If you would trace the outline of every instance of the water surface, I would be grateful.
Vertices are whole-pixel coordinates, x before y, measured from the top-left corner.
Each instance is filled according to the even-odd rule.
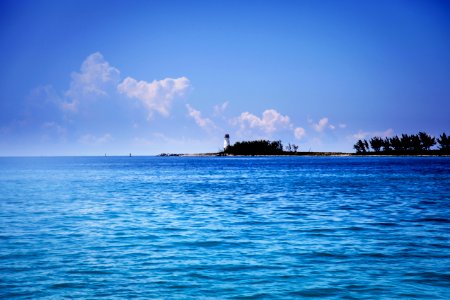
[[[450,159],[433,157],[258,157],[252,158],[180,157],[60,157],[56,158],[0,158],[0,298],[76,298],[215,299],[282,299],[305,298],[344,299],[450,299]]]

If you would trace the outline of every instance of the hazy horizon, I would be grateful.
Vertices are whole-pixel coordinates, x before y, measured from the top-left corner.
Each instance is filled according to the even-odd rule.
[[[198,153],[215,152],[222,148],[224,133],[230,133],[232,142],[256,139],[278,140],[299,145],[299,151],[334,151],[351,152],[356,139],[424,131],[434,136],[450,131],[450,84],[450,4],[445,1],[262,1],[258,2],[222,1],[172,1],[134,1],[125,3],[105,1],[1,1],[0,42],[2,71],[0,81],[0,156],[49,156],[156,155],[160,153]]]

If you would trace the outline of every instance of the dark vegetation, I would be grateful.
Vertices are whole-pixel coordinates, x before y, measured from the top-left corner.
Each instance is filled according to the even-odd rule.
[[[224,154],[240,155],[281,155],[284,153],[283,149],[283,145],[281,141],[256,140],[254,141],[247,141],[237,142],[233,145],[231,145],[225,149]]]
[[[224,155],[228,154],[233,155],[299,155],[306,154],[303,152],[298,152],[299,146],[290,143],[285,147],[280,140],[276,141],[262,140],[255,140],[253,141],[245,141],[237,142],[233,145],[231,145],[220,154]]]
[[[392,155],[450,155],[450,138],[444,133],[437,139],[424,132],[420,132],[415,135],[402,134],[401,136],[395,136],[390,138],[372,137],[369,141],[365,140],[359,140],[355,143],[354,148],[356,150],[356,154],[369,154]],[[433,150],[433,147],[438,143],[438,148]]]

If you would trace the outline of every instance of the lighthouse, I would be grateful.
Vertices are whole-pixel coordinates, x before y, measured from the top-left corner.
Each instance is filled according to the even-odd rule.
[[[225,134],[224,139],[224,152],[230,145],[230,138],[229,134]]]

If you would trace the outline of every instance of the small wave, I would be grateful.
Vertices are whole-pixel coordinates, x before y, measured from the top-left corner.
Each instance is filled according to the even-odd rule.
[[[357,226],[351,226],[349,227],[343,228],[344,230],[355,231],[363,231],[368,229],[363,227]]]
[[[437,203],[436,201],[428,200],[423,200],[419,202],[419,204],[424,205],[433,205]]]
[[[192,272],[190,273],[189,273],[185,276],[189,277],[201,279],[210,279],[212,280],[216,278],[206,275],[196,272]]]
[[[403,281],[435,286],[439,286],[450,287],[450,273],[425,272],[421,272],[423,273],[406,273],[405,275],[407,278]]]
[[[222,245],[226,243],[222,241],[194,241],[190,242],[180,242],[175,244],[179,246],[197,247],[206,248],[223,246]]]
[[[71,270],[67,271],[68,274],[72,274],[89,275],[103,275],[112,274],[112,272],[104,270]]]
[[[79,283],[64,282],[64,283],[51,284],[50,289],[58,289],[75,288],[80,288],[85,287],[85,284]]]
[[[397,257],[395,255],[391,255],[382,253],[375,252],[373,253],[363,253],[358,256],[360,256],[364,257],[377,258],[393,258]]]
[[[245,295],[232,297],[232,299],[243,299],[241,300],[250,299],[269,299],[273,298],[273,295],[265,293],[258,293],[250,295]]]
[[[216,268],[222,271],[230,271],[234,272],[245,271],[266,270],[277,270],[285,268],[281,266],[259,265],[245,265],[241,264],[243,265],[217,265]]]
[[[335,229],[327,228],[312,228],[314,229],[307,230],[307,232],[312,233],[334,233],[338,230]]]
[[[342,292],[341,289],[335,288],[313,288],[311,289],[307,289],[299,291],[290,292],[289,294],[292,296],[297,297],[318,298],[320,298],[328,296],[334,296],[338,295]]]
[[[450,249],[450,245],[446,244],[442,244],[432,243],[433,244],[429,244],[429,246],[439,248],[446,249]]]
[[[437,217],[433,218],[431,217],[427,217],[429,218],[423,218],[418,220],[419,222],[423,222],[440,223],[446,223],[446,224],[450,223],[450,219],[448,218],[441,218]]]
[[[378,222],[376,223],[371,223],[371,225],[378,226],[389,227],[393,227],[398,226],[398,224],[393,222]]]
[[[310,254],[312,257],[316,257],[320,258],[323,257],[330,258],[341,259],[345,259],[350,257],[349,255],[337,253],[327,252],[313,252]]]
[[[170,289],[174,289],[181,290],[190,289],[196,286],[194,285],[190,285],[176,284],[178,285],[173,285],[169,286]]]

